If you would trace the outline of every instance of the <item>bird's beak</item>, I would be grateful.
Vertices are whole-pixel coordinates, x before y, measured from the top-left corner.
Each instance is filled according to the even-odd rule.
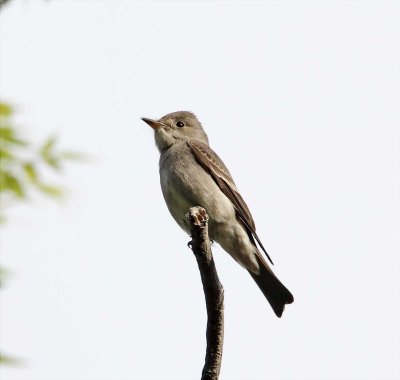
[[[154,129],[158,129],[162,127],[165,127],[166,125],[156,120],[151,119],[143,117],[143,118],[140,119],[142,120],[146,123],[151,127]]]

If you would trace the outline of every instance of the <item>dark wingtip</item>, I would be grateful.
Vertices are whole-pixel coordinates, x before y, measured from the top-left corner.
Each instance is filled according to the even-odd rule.
[[[271,258],[265,249],[264,251],[268,259],[273,266],[274,264]]]
[[[261,242],[258,236],[255,233],[253,234],[257,242],[265,254],[271,264],[274,265],[274,264],[271,258]]]

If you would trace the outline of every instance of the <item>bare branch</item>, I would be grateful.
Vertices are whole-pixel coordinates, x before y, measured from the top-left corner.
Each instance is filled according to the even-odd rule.
[[[205,362],[202,373],[202,380],[217,380],[219,376],[221,366],[223,346],[224,326],[224,316],[223,312],[224,306],[224,291],[222,285],[219,280],[211,250],[211,244],[208,235],[208,216],[205,209],[200,207],[194,207],[189,210],[186,217],[189,221],[191,229],[192,240],[190,244],[197,261],[203,286],[206,301],[207,315],[208,316],[206,337],[207,339],[207,346]]]

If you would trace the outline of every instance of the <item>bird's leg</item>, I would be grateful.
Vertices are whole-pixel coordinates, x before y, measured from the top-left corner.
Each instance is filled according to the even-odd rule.
[[[193,224],[199,226],[203,228],[207,225],[208,219],[209,219],[205,209],[201,207],[197,206],[197,207],[190,210],[186,216]],[[191,239],[187,244],[188,247],[192,249],[193,243],[192,245],[193,241]]]
[[[187,217],[191,219],[189,220],[196,225],[201,227],[205,227],[209,219],[205,209],[201,207],[197,206],[193,212],[189,212]]]

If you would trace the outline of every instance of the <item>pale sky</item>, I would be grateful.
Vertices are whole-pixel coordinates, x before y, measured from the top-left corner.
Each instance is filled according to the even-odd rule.
[[[206,312],[196,260],[186,245],[189,239],[170,217],[159,188],[158,157],[151,129],[139,119],[143,116],[157,118],[172,111],[191,110],[197,114],[208,134],[212,146],[228,166],[255,219],[258,233],[275,263],[275,272],[296,297],[279,320],[250,276],[215,243],[213,250],[219,274],[225,289],[225,345],[220,379],[353,380],[391,380],[400,378],[400,16],[399,1],[173,2],[148,2],[99,0],[69,1],[14,0],[0,12],[0,96],[18,107],[17,121],[28,137],[39,142],[53,132],[60,136],[60,146],[85,152],[92,157],[89,163],[68,165],[62,179],[70,194],[62,204],[36,197],[26,204],[11,209],[1,233],[1,264],[14,273],[1,291],[0,350],[24,359],[23,367],[0,367],[1,380],[74,380],[199,379],[204,360]]]

